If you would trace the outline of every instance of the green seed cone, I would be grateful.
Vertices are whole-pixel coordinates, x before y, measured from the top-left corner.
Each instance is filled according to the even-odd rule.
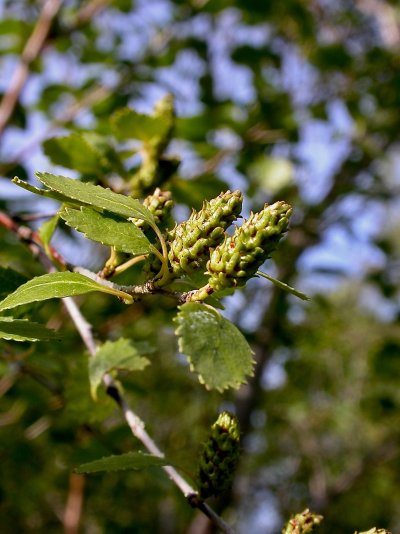
[[[232,483],[234,472],[239,459],[240,453],[239,447],[240,435],[237,418],[228,412],[222,412],[211,428],[211,433],[204,447],[199,463],[198,479],[199,495],[203,499],[213,496],[217,496],[229,489]]]
[[[282,534],[307,534],[313,531],[315,526],[319,525],[323,518],[322,516],[312,513],[307,509],[301,513],[294,515],[285,526],[282,531]]]
[[[214,249],[207,264],[207,270],[210,275],[209,285],[215,292],[230,287],[239,287],[244,285],[248,279],[252,277],[265,260],[269,258],[272,252],[276,249],[279,242],[287,230],[290,216],[292,212],[291,206],[282,200],[271,205],[265,205],[263,210],[257,213],[252,213],[249,219],[244,222],[242,226],[236,228],[233,236],[226,236],[223,242]]]
[[[225,236],[224,231],[239,215],[241,210],[243,197],[240,191],[228,191],[209,201],[205,202],[199,212],[193,211],[188,220],[176,226],[170,233],[170,242],[169,259],[172,271],[176,276],[180,276],[184,273],[191,273],[204,266],[209,257],[210,249],[222,242]]]

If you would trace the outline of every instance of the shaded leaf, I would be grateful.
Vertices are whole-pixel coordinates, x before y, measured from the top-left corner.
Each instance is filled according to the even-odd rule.
[[[199,375],[199,380],[209,389],[223,390],[230,387],[238,388],[252,372],[254,362],[252,358],[252,351],[246,340],[239,330],[229,321],[221,316],[215,309],[210,306],[198,303],[186,303],[180,307],[180,310],[175,320],[179,324],[175,332],[179,338],[179,349],[187,356],[191,369]]]
[[[149,141],[155,138],[164,137],[169,129],[169,123],[161,117],[155,117],[142,114],[128,108],[125,108],[116,112],[111,119],[112,127],[118,139],[123,140],[127,140],[134,139],[144,141]]]
[[[45,186],[67,198],[75,200],[82,205],[87,204],[103,210],[103,209],[122,216],[126,218],[134,217],[144,220],[150,224],[154,224],[154,218],[150,211],[138,200],[127,196],[116,193],[108,189],[88,183],[84,183],[80,181],[60,176],[53,175],[49,173],[36,173],[37,177]]]
[[[0,266],[0,297],[4,297],[15,290],[21,285],[28,281],[28,278],[13,269]]]
[[[89,377],[91,385],[91,391],[93,398],[96,398],[98,385],[100,385],[104,374],[115,369],[119,369],[129,371],[141,371],[150,363],[148,359],[140,355],[138,348],[128,339],[121,338],[114,342],[108,341],[101,346],[93,357],[89,361]]]
[[[46,221],[41,225],[38,231],[41,240],[45,248],[47,249],[49,245],[53,235],[56,229],[59,219],[59,214],[57,214]]]
[[[52,162],[57,165],[72,169],[84,174],[99,174],[102,170],[100,163],[101,157],[101,153],[85,139],[77,133],[72,134],[64,137],[56,137],[46,140],[43,144],[45,154],[49,157]]]
[[[83,233],[87,238],[105,245],[112,246],[119,251],[135,255],[144,254],[151,252],[151,247],[150,243],[141,230],[135,224],[120,219],[110,214],[101,213],[90,208],[83,207],[79,210],[69,208],[65,208],[61,211],[60,215],[65,222],[70,226]]]
[[[61,298],[83,294],[95,291],[99,291],[113,294],[132,302],[132,297],[124,292],[115,289],[109,286],[102,285],[91,279],[77,273],[67,272],[57,272],[36,277],[28,281],[0,302],[0,311],[10,309],[21,305],[53,298]]]
[[[18,341],[37,341],[55,339],[59,339],[61,336],[54,331],[47,328],[43,325],[23,319],[15,319],[11,317],[0,317],[0,338],[2,339]]]
[[[164,458],[140,452],[129,452],[121,455],[113,455],[84,464],[83,464],[74,470],[78,473],[92,473],[102,471],[107,471],[134,470],[138,470],[156,466],[161,467],[165,465],[170,465],[170,463]]]

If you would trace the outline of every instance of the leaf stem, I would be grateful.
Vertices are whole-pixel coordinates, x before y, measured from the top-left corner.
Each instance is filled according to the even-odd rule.
[[[147,257],[147,255],[141,255],[132,258],[124,263],[123,263],[115,268],[113,274],[119,274],[123,272],[134,265],[140,262],[145,260]]]
[[[156,285],[160,286],[165,285],[170,278],[170,274],[168,266],[168,252],[166,242],[161,232],[158,227],[155,223],[151,223],[151,226],[158,238],[161,246],[162,252],[162,256],[160,255],[159,257],[162,262],[162,265],[160,270],[156,277],[159,278]]]

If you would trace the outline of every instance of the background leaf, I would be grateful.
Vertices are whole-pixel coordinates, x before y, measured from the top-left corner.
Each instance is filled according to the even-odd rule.
[[[143,141],[149,141],[157,137],[163,137],[166,133],[169,127],[168,122],[161,117],[154,117],[136,112],[137,111],[127,108],[125,108],[116,112],[112,118],[112,127],[118,139],[123,140],[137,139]]]
[[[83,207],[79,210],[65,207],[59,214],[68,225],[85,234],[87,238],[105,245],[112,246],[119,251],[136,255],[149,253],[151,249],[150,243],[141,230],[131,222],[124,221],[110,214],[101,213],[90,208]]]
[[[68,136],[51,138],[45,141],[43,145],[45,154],[49,157],[54,164],[63,166],[67,168],[73,169],[84,174],[90,174],[97,175],[101,170],[99,162],[101,157],[101,153],[79,134],[75,133]]]
[[[100,384],[105,373],[115,369],[119,369],[129,371],[141,371],[150,363],[148,359],[140,355],[138,348],[128,339],[121,338],[114,342],[108,341],[99,348],[94,356],[89,359],[89,377],[91,385],[91,392],[94,399],[97,394],[97,389]]]
[[[29,279],[17,271],[8,267],[0,267],[0,297],[4,297],[13,291],[26,282]]]
[[[78,473],[92,473],[102,471],[116,471],[132,469],[134,470],[138,470],[156,466],[161,467],[165,465],[170,465],[166,459],[140,452],[129,452],[124,454],[110,456],[84,464],[74,470]]]
[[[61,336],[54,331],[47,328],[43,325],[23,319],[15,319],[11,317],[0,317],[0,338],[2,339],[18,341],[35,341],[55,339],[59,339]]]
[[[253,364],[252,351],[246,340],[236,326],[222,316],[214,309],[209,306],[197,303],[186,303],[180,307],[180,311],[175,320],[179,324],[176,333],[179,338],[179,349],[187,356],[192,370],[199,374],[199,380],[209,389],[223,390],[229,387],[238,388],[252,372]]]

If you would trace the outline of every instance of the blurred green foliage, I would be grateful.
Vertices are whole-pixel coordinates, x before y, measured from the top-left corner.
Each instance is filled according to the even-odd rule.
[[[158,295],[128,307],[98,293],[81,299],[82,309],[100,342],[122,338],[154,345],[150,366],[140,373],[119,377],[129,400],[167,456],[195,476],[201,445],[218,410],[235,411],[241,423],[243,452],[232,492],[215,504],[239,532],[278,533],[285,519],[307,507],[325,516],[318,531],[326,534],[367,530],[374,526],[400,531],[400,420],[399,237],[398,233],[400,97],[399,26],[400,9],[396,2],[369,3],[292,0],[284,2],[202,1],[108,2],[85,19],[85,9],[96,2],[63,2],[2,138],[0,150],[0,208],[21,217],[42,213],[55,214],[54,204],[23,197],[9,187],[9,177],[33,178],[33,171],[60,170],[123,192],[138,171],[141,156],[135,140],[118,147],[111,136],[110,117],[124,106],[135,106],[147,112],[164,93],[174,93],[178,118],[165,164],[167,183],[184,213],[230,187],[244,190],[247,211],[260,209],[266,201],[286,200],[296,208],[290,231],[276,258],[276,277],[313,295],[312,303],[300,303],[278,289],[258,280],[225,304],[228,315],[242,327],[258,361],[255,376],[238,392],[206,392],[179,356],[173,332],[174,303]],[[80,339],[61,306],[54,301],[29,306],[20,313],[51,327],[61,327],[66,336],[61,344],[0,342],[0,459],[0,515],[2,533],[67,532],[65,512],[72,494],[83,500],[79,532],[179,533],[195,529],[196,515],[160,470],[89,475],[78,491],[73,467],[100,457],[141,449],[112,403],[100,389],[97,404],[91,399],[86,356]],[[2,92],[7,91],[9,77],[40,13],[39,2],[3,2],[0,28]],[[0,226],[0,292],[2,297],[20,283],[17,275],[7,275],[7,267],[20,272],[21,280],[45,272],[23,243]],[[62,225],[52,242],[73,262],[97,270],[105,262],[104,248],[85,248],[78,236]],[[168,158],[176,152],[183,159],[179,170]],[[277,516],[263,513],[271,501]],[[334,260],[322,261],[321,251]]]

